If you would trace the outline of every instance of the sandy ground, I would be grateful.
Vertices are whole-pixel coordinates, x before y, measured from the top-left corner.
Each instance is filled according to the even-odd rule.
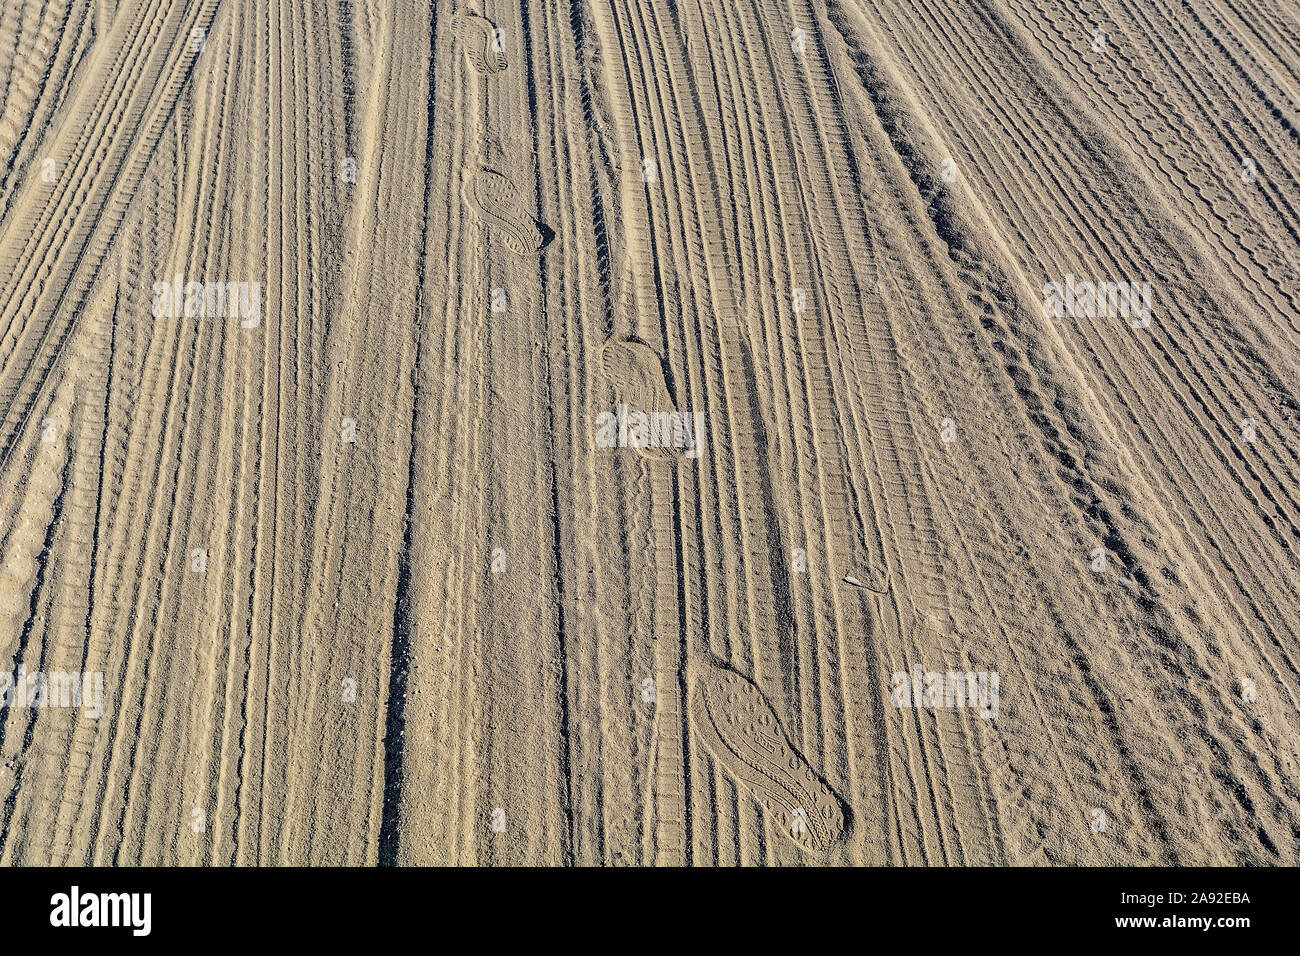
[[[7,864],[848,864],[1296,863],[1300,855],[1300,428],[1300,7],[1292,0],[481,0],[470,6],[397,0],[1,0],[0,12],[0,675],[0,862]]]

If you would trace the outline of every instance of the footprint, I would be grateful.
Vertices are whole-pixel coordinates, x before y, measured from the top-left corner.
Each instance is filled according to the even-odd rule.
[[[639,411],[651,416],[665,413],[674,414],[676,410],[666,382],[660,357],[648,345],[634,339],[614,337],[602,349],[600,360],[602,372],[615,389],[617,402],[627,405],[629,411]],[[649,446],[637,448],[646,458],[669,458],[682,449]]]
[[[454,14],[452,21],[452,30],[456,40],[465,47],[467,57],[472,67],[481,74],[488,75],[502,72],[508,66],[504,50],[500,48],[496,31],[491,21],[481,16],[464,11]]]
[[[645,411],[673,411],[673,402],[668,390],[659,356],[645,343],[633,339],[616,337],[609,340],[601,351],[601,369],[618,394],[618,399],[633,408]]]
[[[842,803],[790,743],[771,705],[756,686],[733,670],[708,657],[693,657],[689,665],[694,677],[690,708],[693,726],[718,763],[751,791],[766,810],[778,819],[780,829],[805,851],[814,852],[827,848],[843,836],[847,827]]]
[[[523,212],[523,205],[517,188],[509,178],[495,170],[485,166],[479,168],[473,175],[470,194],[475,208],[487,220],[504,234],[507,247],[517,255],[524,256],[538,251],[543,244],[543,237],[535,222]]]

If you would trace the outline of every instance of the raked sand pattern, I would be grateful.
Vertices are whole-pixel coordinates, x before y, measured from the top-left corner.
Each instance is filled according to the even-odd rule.
[[[1300,863],[1300,29],[1292,0],[461,0],[3,0],[0,20],[0,864],[1058,865]],[[655,425],[653,442],[598,441],[598,421],[639,416]]]

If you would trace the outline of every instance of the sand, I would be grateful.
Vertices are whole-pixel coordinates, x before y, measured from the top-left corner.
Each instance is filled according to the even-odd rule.
[[[1300,422],[1300,32],[1293,0],[520,0],[238,0],[5,0],[0,8],[0,810],[0,864],[239,864],[847,865],[1296,864],[1300,856]]]

